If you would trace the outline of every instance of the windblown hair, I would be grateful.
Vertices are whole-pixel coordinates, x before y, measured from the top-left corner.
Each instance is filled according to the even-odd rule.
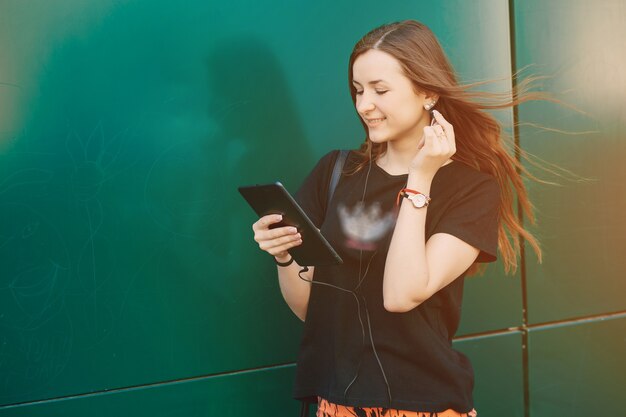
[[[469,165],[496,178],[502,191],[499,210],[498,245],[506,273],[515,272],[518,266],[517,257],[520,252],[520,238],[529,243],[541,263],[542,255],[538,241],[523,225],[514,208],[514,197],[517,196],[517,205],[531,224],[535,223],[533,208],[522,180],[522,174],[536,181],[544,182],[531,175],[521,162],[521,157],[528,157],[511,138],[503,133],[502,127],[495,117],[484,110],[509,108],[531,100],[553,100],[545,93],[529,91],[534,81],[540,77],[525,78],[510,91],[501,93],[480,92],[471,90],[490,81],[459,85],[454,71],[437,39],[430,29],[417,21],[407,20],[381,26],[366,34],[355,46],[349,60],[349,89],[356,107],[356,90],[352,83],[352,70],[355,60],[362,54],[372,49],[382,51],[391,55],[400,63],[404,73],[412,82],[416,93],[434,93],[439,96],[436,107],[453,126],[456,134],[456,152],[451,158]],[[367,137],[358,152],[361,160],[353,172],[357,172],[368,164],[371,157],[375,161],[387,148],[386,143],[375,144]],[[481,270],[478,264],[474,264],[467,274],[473,274]],[[505,145],[509,146],[514,154],[510,154]],[[361,120],[367,135],[367,125]]]

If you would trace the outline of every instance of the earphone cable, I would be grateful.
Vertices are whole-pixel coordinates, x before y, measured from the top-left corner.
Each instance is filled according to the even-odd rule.
[[[373,338],[371,327],[369,314],[367,306],[366,298],[363,298],[366,314],[367,320],[370,339],[372,345],[372,349],[375,356],[384,378],[387,388],[388,397],[389,401],[389,406],[391,406],[392,398],[389,384],[384,369],[377,352]]]
[[[325,285],[351,294],[354,296],[357,303],[357,309],[359,320],[362,330],[362,337],[364,343],[365,337],[364,325],[360,313],[360,303],[356,293],[352,290],[347,289],[327,283],[323,282],[310,280],[306,278],[301,275],[309,270],[308,266],[303,266],[301,270],[299,271],[298,276],[303,280],[312,284]]]
[[[361,248],[359,256],[359,271],[358,275],[359,279],[355,288],[351,290],[327,283],[323,282],[310,280],[301,275],[310,269],[306,266],[302,267],[298,274],[299,278],[312,284],[319,284],[334,288],[353,295],[357,304],[357,314],[362,332],[362,349],[365,345],[365,330],[363,321],[361,315],[361,307],[358,295],[356,290],[358,290],[368,273],[371,263],[377,252],[376,250],[370,258],[364,272],[361,276],[362,268],[362,261],[363,251]],[[386,385],[389,402],[390,407],[392,400],[391,392],[388,380],[374,343],[369,314],[365,297],[363,297],[369,333],[369,337],[374,355],[381,370]],[[371,147],[368,169],[365,180],[361,202],[364,203],[370,173],[372,168]],[[346,396],[349,389],[358,377],[362,361],[363,353],[359,357],[359,362],[355,376],[344,390],[344,397]]]

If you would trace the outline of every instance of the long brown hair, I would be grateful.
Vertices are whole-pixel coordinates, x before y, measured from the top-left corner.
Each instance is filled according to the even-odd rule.
[[[512,139],[503,133],[501,125],[494,116],[483,110],[510,108],[530,100],[543,100],[556,101],[547,94],[540,92],[529,92],[533,82],[542,77],[529,77],[518,83],[512,91],[500,93],[472,91],[475,87],[483,85],[490,81],[459,85],[453,69],[441,46],[432,31],[422,23],[409,20],[382,25],[366,34],[355,46],[349,60],[349,89],[356,107],[356,90],[352,83],[352,68],[357,57],[371,49],[379,50],[390,54],[400,63],[405,75],[412,81],[416,93],[434,93],[440,97],[435,106],[454,127],[456,134],[456,151],[452,159],[469,165],[496,178],[502,191],[499,210],[498,243],[506,274],[517,270],[517,256],[520,251],[520,237],[530,244],[541,263],[542,255],[538,241],[523,225],[514,210],[514,195],[518,200],[518,206],[531,224],[535,223],[533,208],[522,180],[522,174],[536,181],[543,182],[528,172],[518,158],[527,156]],[[369,163],[370,157],[375,161],[386,149],[386,143],[373,144],[367,136],[358,152],[361,160],[353,172],[360,170]],[[482,269],[475,263],[468,272],[468,276]],[[513,150],[514,156],[507,151],[507,146]],[[367,135],[367,125],[361,120]]]

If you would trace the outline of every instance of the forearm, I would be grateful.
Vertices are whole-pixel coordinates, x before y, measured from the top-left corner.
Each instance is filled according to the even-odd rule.
[[[383,285],[383,296],[386,310],[400,312],[411,310],[426,298],[424,295],[428,286],[429,273],[426,255],[425,223],[428,207],[416,209],[409,200],[402,198],[401,204],[386,260]],[[432,178],[424,176],[410,174],[408,179],[407,188],[429,195]]]
[[[279,286],[283,297],[290,308],[299,319],[303,321],[305,320],[311,288],[312,284],[301,279],[298,274],[302,268],[295,261],[287,267],[277,267],[278,271]],[[309,270],[301,275],[308,280],[312,280],[314,268],[310,266]],[[289,256],[284,259],[278,259],[283,262],[289,259]]]

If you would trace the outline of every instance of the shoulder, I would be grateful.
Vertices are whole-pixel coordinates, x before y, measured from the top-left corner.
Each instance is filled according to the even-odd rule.
[[[433,194],[441,194],[453,201],[462,201],[468,198],[476,197],[480,196],[483,201],[487,200],[496,202],[500,200],[501,189],[497,178],[490,174],[479,170],[461,161],[455,161],[450,164],[441,168],[437,173],[433,181]]]
[[[440,180],[447,183],[450,185],[454,184],[457,188],[477,188],[475,187],[497,190],[499,187],[496,177],[488,173],[479,170],[461,161],[455,161],[444,168],[447,168],[441,172]]]
[[[329,151],[320,158],[320,162],[333,163],[334,163],[340,152],[341,151],[337,149]]]
[[[311,171],[309,175],[315,177],[325,177],[329,175],[332,170],[336,160],[339,154],[339,150],[333,150],[328,152],[321,157],[319,159]]]
[[[326,172],[332,172],[339,157],[340,157],[341,153],[345,153],[344,167],[344,171],[348,171],[352,168],[357,166],[363,160],[356,151],[351,149],[339,150],[341,149],[335,149],[323,155],[319,160],[317,164],[317,169]]]

